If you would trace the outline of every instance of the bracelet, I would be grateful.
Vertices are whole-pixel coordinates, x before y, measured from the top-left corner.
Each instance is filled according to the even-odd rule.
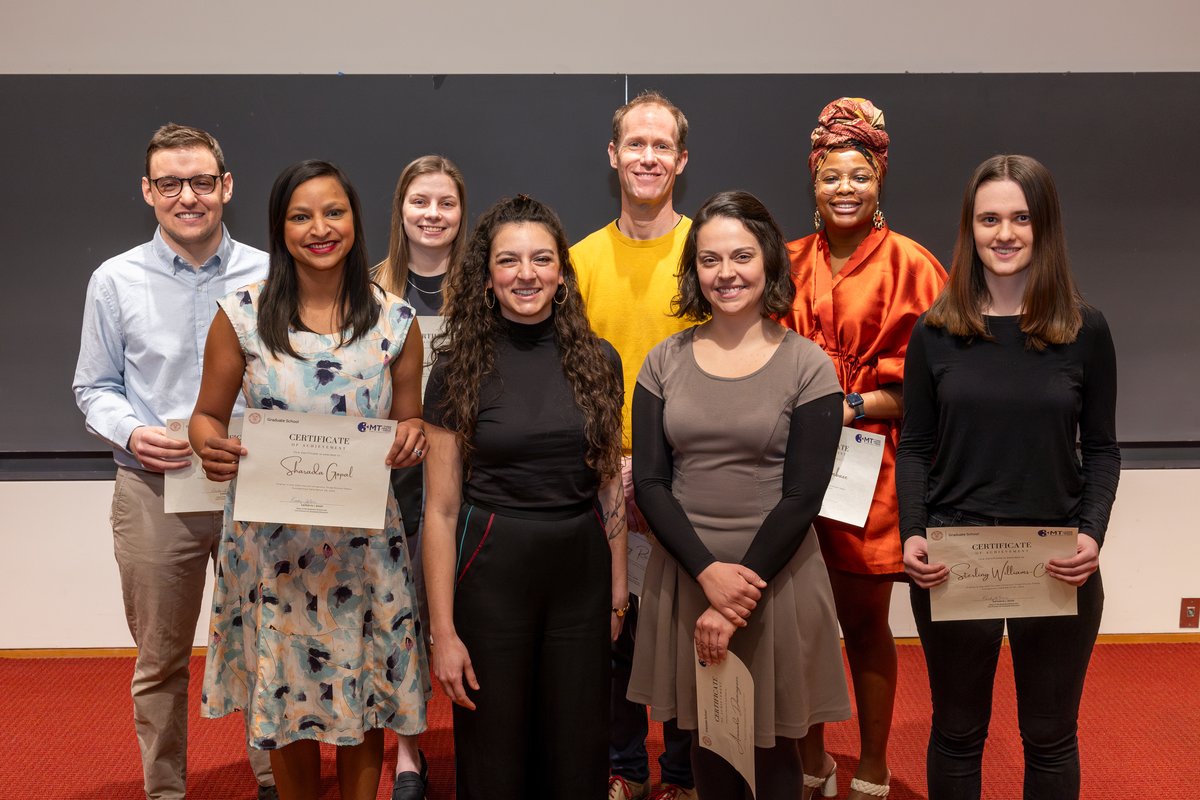
[[[630,607],[628,603],[626,605],[620,608],[614,607],[612,609],[612,613],[616,614],[617,618],[623,618],[627,613]]]

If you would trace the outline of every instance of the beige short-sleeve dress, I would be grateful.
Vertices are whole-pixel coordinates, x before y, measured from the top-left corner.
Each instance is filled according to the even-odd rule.
[[[664,401],[664,429],[673,457],[672,490],[705,546],[721,561],[739,562],[765,518],[781,498],[783,470],[792,409],[840,389],[831,361],[818,346],[790,331],[766,365],[748,376],[730,379],[709,375],[698,367],[692,352],[693,328],[664,340],[647,356],[637,383]],[[798,551],[770,582],[748,625],[733,634],[729,649],[748,665],[755,682],[755,746],[774,747],[775,737],[802,738],[813,724],[848,719],[850,708],[832,592],[816,534],[810,529]],[[697,729],[694,625],[708,605],[700,585],[657,544],[647,565],[628,699],[649,705],[654,720],[676,719],[682,729]]]

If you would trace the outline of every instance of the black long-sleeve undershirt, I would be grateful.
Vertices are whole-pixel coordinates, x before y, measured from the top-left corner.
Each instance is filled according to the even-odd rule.
[[[802,544],[820,508],[831,474],[841,428],[842,395],[835,392],[792,409],[783,471],[781,499],[762,522],[740,563],[756,572],[764,580],[769,582],[788,562]],[[716,559],[699,537],[672,491],[673,457],[663,424],[664,401],[640,385],[635,388],[632,407],[633,425],[633,468],[636,502],[659,542],[694,579]]]

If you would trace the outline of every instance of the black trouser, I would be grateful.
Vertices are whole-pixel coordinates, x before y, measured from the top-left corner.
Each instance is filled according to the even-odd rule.
[[[467,648],[481,689],[470,693],[477,711],[454,707],[457,795],[460,800],[515,800],[535,797],[606,798],[607,788],[608,689],[610,678],[611,557],[606,537],[595,508],[575,509],[565,519],[519,518],[465,505],[459,515],[454,619],[458,635]]]
[[[1077,616],[1010,618],[1007,622],[1016,688],[1018,721],[1025,754],[1024,793],[1025,800],[1067,800],[1080,796],[1080,766],[1077,733],[1078,711],[1089,660],[1100,624],[1104,595],[1099,570],[1079,588]],[[912,585],[909,596],[928,667],[933,710],[932,729],[926,758],[930,800],[974,800],[980,797],[982,759],[991,713],[994,678],[1006,619],[931,622],[929,592]],[[941,509],[929,515],[928,526],[1024,525],[1049,523],[984,518]]]

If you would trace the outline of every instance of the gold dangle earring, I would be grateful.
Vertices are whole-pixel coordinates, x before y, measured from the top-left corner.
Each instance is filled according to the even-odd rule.
[[[822,227],[823,220],[818,209],[814,209],[813,220],[814,227],[816,231],[820,231]]]
[[[561,306],[565,303],[569,295],[569,289],[565,283],[560,283],[558,289],[561,290],[561,300],[559,297],[560,292],[557,289],[553,299],[554,303]]]
[[[881,230],[885,227],[886,221],[883,213],[878,205],[872,216],[872,225],[875,230]]]
[[[484,304],[488,309],[493,309],[495,305],[495,296],[490,287],[485,287]]]

